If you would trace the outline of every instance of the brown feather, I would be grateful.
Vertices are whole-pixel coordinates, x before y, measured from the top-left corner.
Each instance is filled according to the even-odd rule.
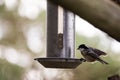
[[[108,55],[106,53],[102,51],[95,48],[89,47],[92,49],[93,49],[94,52],[98,54],[97,55],[101,56],[102,55]]]

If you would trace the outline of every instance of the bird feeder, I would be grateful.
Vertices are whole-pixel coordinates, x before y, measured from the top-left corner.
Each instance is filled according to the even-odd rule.
[[[46,58],[35,58],[35,60],[36,60],[44,66],[44,67],[49,68],[75,68],[80,64],[82,63],[83,59],[79,59],[75,58],[75,15],[67,10],[63,10],[62,8],[57,5],[54,4],[49,1],[47,3],[47,50],[47,54]]]

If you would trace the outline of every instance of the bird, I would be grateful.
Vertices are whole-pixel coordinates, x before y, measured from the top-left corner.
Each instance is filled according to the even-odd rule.
[[[101,55],[108,55],[106,53],[98,49],[86,46],[85,44],[80,44],[82,45],[79,45],[77,49],[80,50],[80,51],[82,55],[86,60],[87,62],[91,62],[98,61],[102,63],[103,64],[108,64],[108,63],[100,58]]]

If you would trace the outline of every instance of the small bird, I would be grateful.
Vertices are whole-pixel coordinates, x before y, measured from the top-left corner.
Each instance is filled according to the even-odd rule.
[[[85,44],[81,44],[80,46],[79,44],[78,51],[79,49],[81,53],[86,60],[86,61],[91,62],[93,62],[97,60],[98,61],[102,63],[103,64],[108,64],[108,63],[100,58],[101,55],[106,55],[106,53],[100,50],[90,47],[86,46]]]

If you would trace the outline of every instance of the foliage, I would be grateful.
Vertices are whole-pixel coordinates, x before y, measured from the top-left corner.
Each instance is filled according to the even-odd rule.
[[[24,72],[24,69],[16,65],[12,64],[11,64],[8,62],[4,60],[0,59],[0,80],[21,80]]]

